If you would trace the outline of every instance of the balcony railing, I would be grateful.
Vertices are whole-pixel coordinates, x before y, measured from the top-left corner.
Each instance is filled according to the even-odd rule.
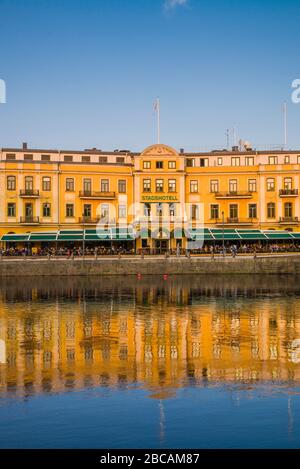
[[[253,193],[248,191],[229,191],[227,192],[215,192],[215,197],[220,199],[223,198],[251,198],[253,195]]]
[[[279,223],[298,223],[298,217],[280,217],[279,219]]]
[[[251,218],[245,218],[233,217],[229,217],[224,219],[224,224],[246,225],[256,224],[258,221],[258,219],[253,217]],[[215,224],[218,225],[223,225],[223,223],[222,219],[218,218],[220,219],[215,219]]]
[[[20,223],[23,224],[40,224],[39,217],[30,216],[26,216],[24,217],[20,217]]]
[[[80,198],[99,199],[111,199],[115,198],[115,192],[107,191],[85,191],[85,190],[79,192],[79,196]]]
[[[283,197],[288,196],[297,196],[298,194],[298,189],[283,189],[279,190],[279,195]]]
[[[20,197],[39,197],[39,190],[29,189],[21,189],[20,192]]]
[[[79,223],[82,224],[96,224],[100,221],[100,217],[92,218],[93,217],[83,216],[85,217],[80,217],[79,219]]]

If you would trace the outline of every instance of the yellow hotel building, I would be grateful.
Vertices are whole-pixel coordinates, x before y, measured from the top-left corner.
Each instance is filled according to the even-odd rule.
[[[135,230],[136,240],[132,241],[136,248],[173,248],[187,246],[188,236],[181,229],[183,222],[190,227],[199,226],[209,229],[243,230],[247,232],[254,230],[276,230],[292,232],[300,231],[299,179],[300,175],[300,151],[239,151],[234,146],[234,151],[215,151],[207,153],[186,153],[182,148],[179,152],[163,144],[152,145],[140,153],[121,150],[106,152],[94,148],[80,151],[30,149],[24,143],[22,148],[2,148],[0,155],[0,233],[2,241],[15,240],[14,235],[32,235],[30,241],[47,239],[46,233],[61,233],[61,239],[56,236],[55,241],[72,239],[72,232],[78,234],[80,230],[86,230],[90,235],[87,240],[94,240],[95,229],[117,227],[113,233],[121,233],[129,227]],[[114,234],[109,238],[114,241]]]

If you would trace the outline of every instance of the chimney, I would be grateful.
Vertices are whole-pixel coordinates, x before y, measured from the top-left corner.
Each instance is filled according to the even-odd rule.
[[[183,154],[184,152],[184,148],[180,148],[180,154]]]
[[[23,150],[27,150],[28,148],[27,142],[23,142],[22,146]]]

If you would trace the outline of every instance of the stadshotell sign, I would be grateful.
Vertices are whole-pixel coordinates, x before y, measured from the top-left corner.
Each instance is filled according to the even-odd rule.
[[[161,202],[163,201],[174,202],[178,200],[176,196],[164,195],[162,196],[150,195],[148,196],[142,196],[142,201],[153,202]]]

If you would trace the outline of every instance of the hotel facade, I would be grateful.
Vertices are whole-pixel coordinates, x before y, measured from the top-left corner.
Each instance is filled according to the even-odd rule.
[[[131,241],[135,248],[174,249],[178,246],[185,248],[192,237],[188,233],[198,229],[205,232],[208,240],[220,240],[217,235],[222,230],[227,232],[262,233],[274,230],[287,233],[300,232],[300,205],[299,201],[300,173],[300,151],[257,151],[249,150],[215,151],[207,153],[187,153],[162,144],[153,145],[138,153],[122,150],[106,152],[95,148],[77,151],[29,149],[25,143],[21,148],[2,148],[0,156],[0,233],[3,246],[6,241],[20,242],[28,240],[39,243],[46,241],[80,241],[84,232],[86,242]]]

